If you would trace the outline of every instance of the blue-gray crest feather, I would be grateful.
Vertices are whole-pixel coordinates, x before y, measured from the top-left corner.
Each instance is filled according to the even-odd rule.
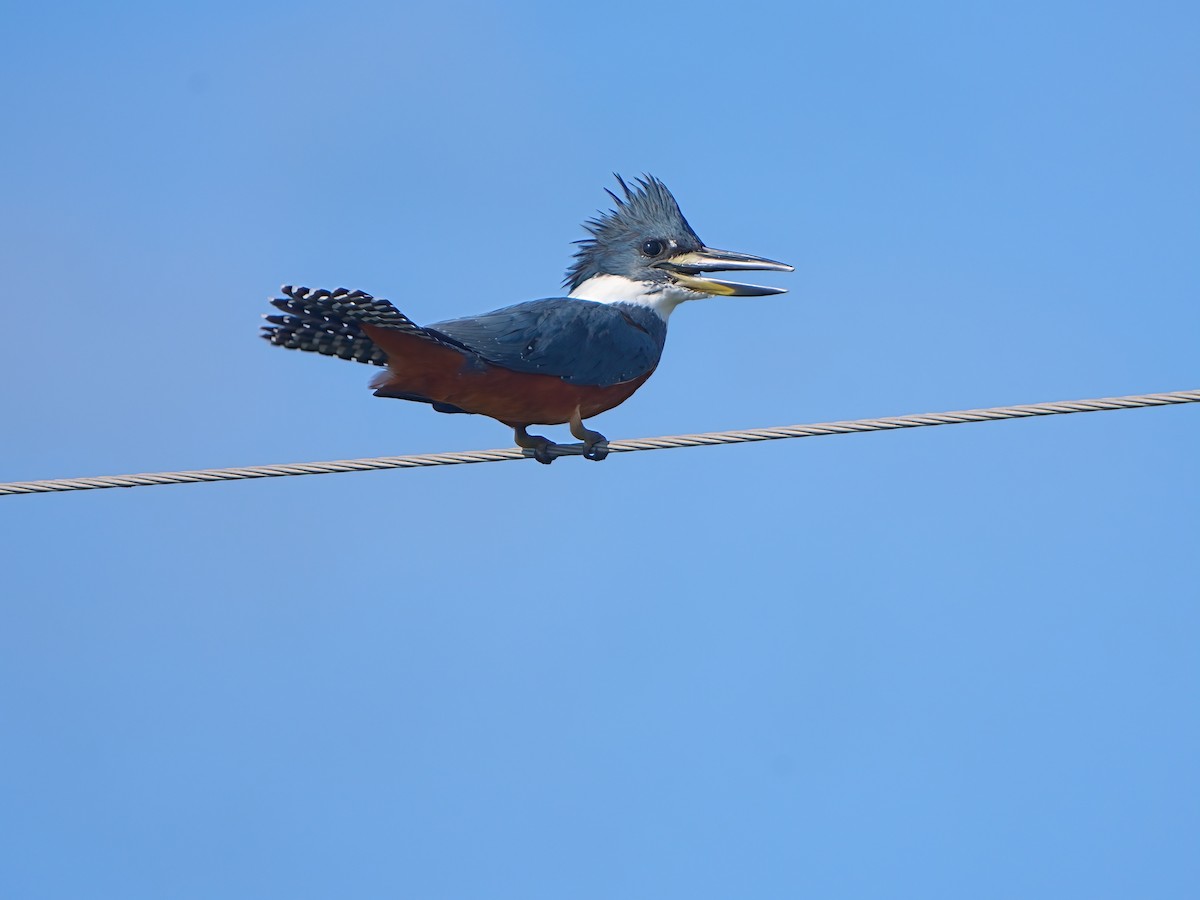
[[[680,248],[699,248],[703,244],[683,215],[675,198],[662,181],[648,174],[636,179],[631,187],[620,175],[614,174],[623,195],[608,190],[616,205],[614,209],[601,213],[585,222],[583,227],[593,236],[579,241],[574,262],[564,278],[564,285],[572,290],[596,274],[627,274],[632,262],[636,261],[636,249],[646,240],[655,239],[676,242]]]

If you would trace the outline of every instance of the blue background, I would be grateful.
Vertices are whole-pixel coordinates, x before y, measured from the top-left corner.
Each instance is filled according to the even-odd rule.
[[[1186,897],[1200,884],[1200,590],[1197,586],[1200,409],[1187,407],[582,460],[0,499],[0,895],[7,897]],[[675,315],[662,368],[632,401],[594,422],[613,438],[1199,388],[1200,16],[1194,3],[920,4],[314,4],[11,4],[5,11],[2,95],[3,481],[508,446],[509,432],[493,422],[370,397],[367,367],[269,348],[255,331],[279,282],[368,289],[425,322],[555,293],[583,219],[605,204],[612,171],[663,177],[706,242],[794,262],[783,297],[691,303]]]

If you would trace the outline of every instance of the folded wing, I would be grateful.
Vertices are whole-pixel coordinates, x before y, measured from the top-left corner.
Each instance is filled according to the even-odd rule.
[[[556,376],[571,384],[606,386],[630,381],[653,371],[661,356],[666,334],[666,324],[651,310],[625,304],[604,304],[570,298],[551,298],[524,303],[480,315],[450,320],[428,326],[428,330],[473,351],[489,363],[518,372]]]

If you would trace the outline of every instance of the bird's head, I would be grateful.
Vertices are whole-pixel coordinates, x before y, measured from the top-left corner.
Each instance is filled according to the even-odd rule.
[[[667,296],[675,303],[704,296],[759,296],[782,293],[786,289],[752,285],[706,277],[707,272],[754,270],[794,271],[791,265],[751,255],[706,247],[685,219],[675,198],[662,182],[648,174],[629,185],[618,175],[617,180],[623,196],[608,190],[617,207],[583,223],[591,237],[577,242],[580,246],[564,281],[576,298],[617,300],[625,299],[614,294],[633,291],[642,296]]]

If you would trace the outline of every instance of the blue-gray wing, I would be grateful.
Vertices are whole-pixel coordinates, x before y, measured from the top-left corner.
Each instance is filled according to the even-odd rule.
[[[656,313],[643,307],[626,304],[605,304],[569,298],[551,298],[524,303],[480,315],[435,323],[427,328],[477,353],[488,362],[514,371],[556,376],[572,384],[606,386],[635,379],[655,369],[665,344],[666,324]]]

